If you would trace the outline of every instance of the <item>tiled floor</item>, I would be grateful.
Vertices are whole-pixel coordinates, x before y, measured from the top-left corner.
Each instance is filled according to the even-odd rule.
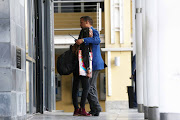
[[[97,117],[93,116],[89,117],[77,116],[72,116],[73,113],[61,112],[57,111],[53,112],[46,112],[43,114],[37,114],[28,118],[28,120],[144,120],[144,113],[138,113],[137,110],[133,109],[131,110],[122,110],[118,112],[101,112],[100,116]]]

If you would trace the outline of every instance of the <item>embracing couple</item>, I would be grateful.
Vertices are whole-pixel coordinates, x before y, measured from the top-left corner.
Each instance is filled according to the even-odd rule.
[[[101,56],[100,45],[100,39],[98,31],[96,30],[92,27],[93,23],[93,21],[91,17],[87,16],[84,16],[80,18],[80,25],[82,29],[85,28],[89,28],[89,33],[88,37],[83,38],[82,34],[80,33],[79,37],[76,41],[75,45],[80,46],[80,48],[82,51],[83,60],[87,71],[86,70],[87,74],[88,75],[84,76],[79,75],[79,64],[76,64],[75,70],[73,73],[74,78],[73,83],[72,96],[74,108],[74,111],[73,116],[99,116],[99,114],[102,110],[98,100],[97,87],[97,78],[100,70],[104,69],[105,67],[104,61],[103,60]],[[79,84],[81,80],[83,90],[82,93],[80,104],[80,106],[79,108],[78,101]],[[92,60],[92,70],[90,70],[89,59],[89,52],[91,48],[91,50],[93,55]],[[88,114],[85,109],[85,104],[87,98],[90,106],[90,111]]]

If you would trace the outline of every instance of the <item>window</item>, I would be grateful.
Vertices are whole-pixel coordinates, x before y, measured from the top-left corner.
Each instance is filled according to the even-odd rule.
[[[75,12],[81,12],[81,4],[79,3],[62,3],[60,4],[62,5],[57,7],[61,7],[61,11],[62,13]]]
[[[54,3],[54,13],[64,13],[79,12],[96,12],[97,10],[97,2],[87,2],[83,3],[85,2],[79,3],[81,2],[68,3],[70,2],[64,3],[65,2],[61,3]],[[100,7],[102,8],[102,12],[104,12],[104,2],[100,2]]]

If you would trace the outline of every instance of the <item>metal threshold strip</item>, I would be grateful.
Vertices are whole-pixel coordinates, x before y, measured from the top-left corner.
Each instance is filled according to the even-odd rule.
[[[54,3],[79,3],[92,2],[104,2],[104,0],[85,0],[79,1],[75,1],[71,0],[73,1],[54,1]]]

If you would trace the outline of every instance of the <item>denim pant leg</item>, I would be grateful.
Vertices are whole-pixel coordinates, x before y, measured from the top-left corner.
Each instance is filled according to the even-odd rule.
[[[88,99],[88,103],[89,101],[91,111],[96,112],[101,112],[102,111],[101,107],[99,103],[97,91],[97,79],[99,72],[99,70],[94,71],[92,73],[92,77],[89,81],[90,83],[90,87],[87,99]]]

